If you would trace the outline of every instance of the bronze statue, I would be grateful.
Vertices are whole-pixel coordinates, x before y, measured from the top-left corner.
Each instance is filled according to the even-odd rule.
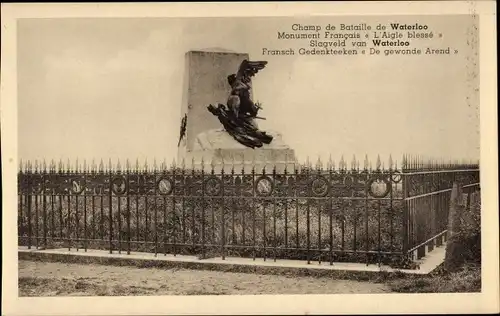
[[[240,65],[237,74],[232,74],[227,77],[228,82],[231,87],[231,91],[227,101],[227,107],[219,103],[217,108],[209,104],[208,109],[212,114],[218,117],[227,132],[239,142],[246,146],[251,148],[260,147],[264,144],[269,144],[272,140],[272,136],[266,134],[258,129],[255,119],[265,119],[257,116],[259,110],[262,109],[261,105],[252,101],[250,94],[251,84],[251,78],[260,70],[264,69],[268,61],[251,61],[245,60]]]

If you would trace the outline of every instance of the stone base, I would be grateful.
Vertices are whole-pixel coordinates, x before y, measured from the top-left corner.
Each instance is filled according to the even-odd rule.
[[[183,160],[187,168],[201,169],[202,160],[206,170],[210,170],[212,164],[216,172],[220,172],[223,166],[225,171],[229,173],[234,166],[235,173],[241,173],[244,167],[245,173],[250,172],[254,166],[257,173],[261,173],[263,168],[266,167],[266,173],[271,173],[275,166],[277,172],[283,172],[286,167],[289,172],[293,171],[296,161],[295,152],[284,142],[280,133],[273,131],[266,131],[268,134],[273,136],[273,141],[269,144],[265,144],[260,148],[249,148],[239,143],[223,129],[215,129],[199,134],[196,138],[193,149],[184,153],[179,153],[179,161]]]

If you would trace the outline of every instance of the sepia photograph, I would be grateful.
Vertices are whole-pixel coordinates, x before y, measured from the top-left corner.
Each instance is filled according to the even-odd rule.
[[[22,17],[12,21],[15,55],[6,68],[16,75],[8,85],[15,94],[14,103],[2,101],[2,184],[6,186],[5,169],[10,169],[9,210],[15,227],[9,227],[15,258],[9,274],[15,275],[18,298],[171,297],[223,298],[227,296],[306,295],[359,294],[413,294],[483,294],[491,276],[485,276],[485,224],[485,212],[498,214],[498,199],[485,194],[485,181],[492,181],[493,141],[487,140],[483,123],[483,108],[495,111],[493,103],[483,96],[483,42],[480,14],[470,10],[466,13],[434,14],[342,14],[263,16],[254,15],[158,16],[86,16]],[[7,114],[14,135],[5,148]],[[498,255],[498,236],[492,236],[488,247],[494,247],[493,256]],[[2,71],[4,66],[4,42],[2,38]],[[2,95],[7,90],[3,72]]]

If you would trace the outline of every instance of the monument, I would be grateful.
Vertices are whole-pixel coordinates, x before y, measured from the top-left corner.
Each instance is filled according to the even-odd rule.
[[[278,171],[283,171],[286,165],[291,172],[296,161],[295,152],[284,141],[281,134],[275,131],[260,131],[256,120],[263,119],[258,111],[263,111],[261,104],[252,102],[252,95],[251,78],[267,66],[267,61],[250,61],[248,54],[244,54],[217,50],[203,50],[186,52],[185,66],[184,93],[181,114],[180,130],[178,146],[178,161],[184,160],[187,167],[193,164],[196,169],[200,168],[203,160],[207,171],[213,163],[217,171],[223,166],[226,172],[234,166],[235,172],[240,173],[243,167],[247,173],[254,167],[259,173],[265,165],[267,172],[271,172],[274,165]]]

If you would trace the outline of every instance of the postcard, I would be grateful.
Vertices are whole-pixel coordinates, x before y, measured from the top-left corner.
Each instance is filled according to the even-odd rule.
[[[498,213],[495,27],[496,9],[493,2],[440,2],[232,3],[2,4],[2,47],[1,98],[3,214],[3,315],[241,314],[466,313],[498,312]]]

